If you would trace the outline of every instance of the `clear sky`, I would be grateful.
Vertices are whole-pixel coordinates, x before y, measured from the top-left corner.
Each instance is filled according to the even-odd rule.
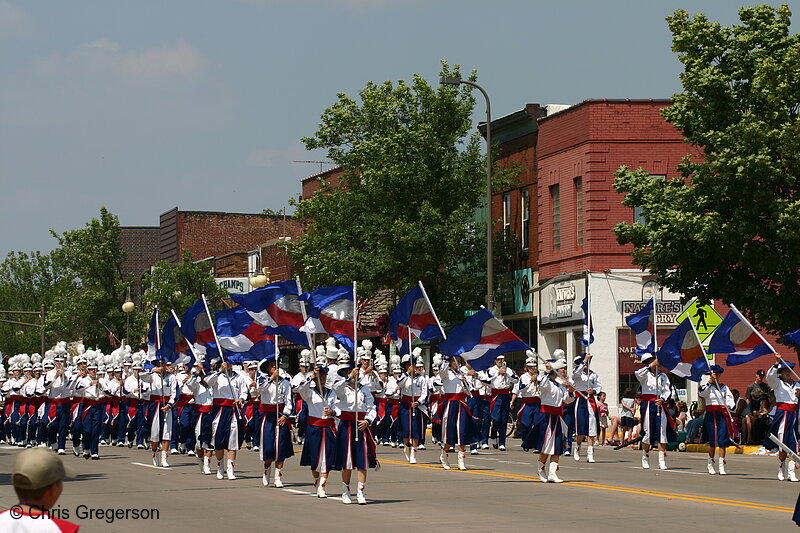
[[[95,0],[0,0],[0,261],[10,251],[51,250],[56,244],[48,228],[60,232],[81,227],[105,205],[126,225],[158,225],[158,215],[170,209],[258,212],[265,208],[280,210],[299,190],[299,179],[320,170],[320,166],[292,161],[325,159],[325,153],[306,152],[299,138],[315,133],[322,111],[334,102],[338,91],[354,96],[369,81],[408,79],[417,72],[436,84],[440,60],[462,65],[462,73],[477,69],[479,83],[490,93],[494,118],[520,109],[527,103],[575,103],[587,98],[663,98],[679,91],[680,65],[672,52],[664,17],[676,9],[702,13],[729,26],[737,20],[738,0],[149,0],[123,1]],[[483,100],[478,96],[475,120],[484,117]],[[800,17],[800,0],[787,2]]]

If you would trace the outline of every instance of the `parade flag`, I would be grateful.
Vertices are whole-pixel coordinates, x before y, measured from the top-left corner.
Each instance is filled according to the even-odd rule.
[[[656,353],[655,328],[654,312],[655,304],[655,299],[653,296],[640,311],[626,317],[626,323],[635,333],[637,345],[635,352],[639,356],[645,353]]]
[[[455,327],[446,340],[440,343],[438,347],[442,354],[449,356],[461,356],[476,371],[485,370],[491,366],[498,355],[513,351],[523,351],[533,349],[497,319],[492,313],[485,309],[481,309],[465,321]]]
[[[215,312],[216,329],[220,345],[226,352],[226,361],[230,363],[239,363],[246,360],[260,360],[275,357],[276,351],[275,335],[267,332],[267,327],[256,322],[245,307],[241,306]]]
[[[680,324],[668,337],[658,351],[657,356],[659,363],[672,373],[676,375],[696,382],[700,381],[704,373],[708,372],[709,366],[706,356],[691,322],[691,318],[686,317]]]
[[[355,315],[355,288],[352,284],[347,286],[319,287],[311,292],[304,293],[297,299],[308,303],[308,318],[300,330],[309,333],[327,333],[336,339],[345,349],[354,354],[355,339],[354,323]]]
[[[161,347],[161,340],[159,330],[159,324],[158,309],[157,305],[154,309],[150,322],[147,338],[148,349],[147,353],[149,361],[155,359],[158,351]]]
[[[303,346],[308,346],[308,336],[299,329],[305,324],[303,301],[298,300],[299,294],[298,285],[295,280],[286,280],[268,285],[245,294],[231,294],[230,298],[243,307],[256,323],[269,327],[271,333],[280,335],[291,342]]]
[[[583,325],[583,331],[581,340],[581,344],[588,347],[594,342],[593,325],[591,315],[591,296],[587,288],[587,294],[582,301],[581,308],[584,314]]]
[[[409,339],[411,334],[424,341],[432,341],[443,337],[443,331],[421,282],[417,286],[408,291],[400,300],[390,314],[389,325],[389,335],[398,347],[400,355],[404,355],[410,353]]]
[[[800,329],[799,329],[795,331],[784,335],[784,340],[793,343],[797,345],[800,345]]]
[[[203,300],[198,300],[188,308],[181,318],[181,331],[187,342],[191,344],[197,354],[210,355],[209,348],[213,345],[213,351],[218,354],[215,342],[214,334],[210,320],[206,312]]]
[[[156,357],[159,360],[171,362],[186,362],[194,359],[186,355],[190,352],[189,345],[181,331],[176,319],[171,313],[168,319],[164,326],[161,336],[161,347],[157,350]]]
[[[731,305],[731,309],[713,333],[708,349],[709,353],[718,354],[728,354],[726,361],[726,366],[734,366],[742,364],[764,355],[776,353],[773,348],[738,310],[735,306]]]

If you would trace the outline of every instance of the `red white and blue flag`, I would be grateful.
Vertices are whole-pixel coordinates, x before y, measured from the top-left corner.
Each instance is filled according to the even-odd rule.
[[[626,317],[626,323],[635,333],[637,345],[635,352],[640,357],[646,353],[656,353],[654,309],[655,307],[655,300],[653,296],[640,311]]]
[[[672,373],[676,375],[696,382],[700,381],[704,373],[709,372],[709,364],[699,339],[689,318],[685,318],[679,325],[668,337],[658,351],[657,356],[659,363]]]
[[[158,307],[156,306],[151,317],[147,338],[148,350],[147,352],[148,360],[153,360],[157,357],[157,353],[161,346],[161,340],[159,330],[159,320]]]
[[[764,355],[776,353],[774,348],[767,343],[735,306],[731,305],[731,309],[713,333],[708,349],[709,353],[718,354],[728,354],[725,366],[734,366],[742,364]]]
[[[446,340],[439,344],[438,347],[442,354],[449,356],[461,356],[474,370],[479,371],[489,368],[498,356],[507,352],[531,350],[530,346],[523,341],[496,318],[492,313],[485,309],[481,309],[465,321],[455,327]]]
[[[581,341],[581,345],[589,347],[594,341],[593,325],[591,315],[591,295],[587,289],[587,294],[582,301],[581,308],[584,314],[583,327],[583,331]]]
[[[304,346],[308,346],[308,336],[299,330],[305,324],[304,303],[298,299],[299,295],[298,284],[294,279],[274,283],[242,295],[233,294],[229,295],[233,300],[243,306],[256,323],[269,327],[271,333],[276,333],[293,343]]]
[[[319,333],[328,333],[333,337],[346,349],[353,354],[355,343],[354,337],[355,303],[355,285],[346,286],[320,287],[311,292],[304,293],[297,299],[308,303],[308,317],[301,330],[310,334]]]
[[[176,318],[171,314],[164,326],[161,337],[161,346],[156,355],[157,359],[170,362],[180,362],[193,364],[194,359],[191,355],[189,345],[179,327]]]
[[[227,363],[239,363],[246,360],[259,360],[275,357],[277,350],[275,335],[267,332],[268,328],[256,322],[245,307],[241,306],[219,311],[215,313],[217,335],[221,346],[225,351]]]
[[[400,300],[390,314],[389,327],[390,336],[397,346],[401,356],[410,353],[409,341],[412,335],[424,341],[431,341],[443,337],[442,329],[420,281],[417,286],[408,291]]]
[[[206,311],[203,300],[198,300],[184,312],[181,318],[181,331],[186,341],[193,346],[194,350],[197,354],[207,355],[210,347],[212,352],[218,352],[214,335],[210,319]]]

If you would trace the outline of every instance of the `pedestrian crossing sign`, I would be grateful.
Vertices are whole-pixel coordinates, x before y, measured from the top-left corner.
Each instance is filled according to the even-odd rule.
[[[697,298],[693,298],[680,314],[676,318],[676,323],[680,324],[688,316],[694,325],[700,339],[703,344],[713,333],[722,321],[722,317],[713,307],[710,303],[699,302]]]

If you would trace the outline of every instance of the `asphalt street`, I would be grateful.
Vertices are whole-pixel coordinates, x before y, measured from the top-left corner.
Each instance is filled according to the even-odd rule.
[[[536,457],[519,449],[517,440],[510,440],[509,451],[482,450],[479,456],[468,456],[469,471],[457,471],[454,454],[450,454],[454,470],[444,471],[438,463],[438,448],[419,451],[420,464],[408,465],[400,449],[378,447],[381,468],[367,475],[367,506],[343,505],[338,497],[340,482],[338,473],[332,473],[326,501],[315,497],[309,470],[299,467],[299,448],[284,470],[284,489],[262,487],[262,469],[256,452],[242,450],[236,464],[238,480],[221,480],[201,474],[193,457],[171,455],[169,469],[153,468],[150,452],[133,449],[102,447],[100,461],[89,461],[69,455],[62,458],[79,473],[76,480],[67,482],[57,508],[86,532],[209,531],[228,533],[235,531],[428,531],[513,530],[548,528],[563,532],[594,530],[599,531],[788,531],[797,528],[790,519],[800,484],[776,481],[777,460],[773,457],[729,455],[728,476],[708,475],[705,454],[670,452],[667,459],[669,470],[641,470],[640,452],[629,449],[614,451],[608,447],[597,447],[595,465],[564,456],[559,474],[566,482],[560,485],[539,483],[535,470]],[[0,505],[4,510],[16,503],[9,473],[19,449],[0,446]],[[109,509],[154,509],[151,519],[122,518],[111,521],[96,514]],[[93,517],[86,517],[90,509],[98,509]]]

